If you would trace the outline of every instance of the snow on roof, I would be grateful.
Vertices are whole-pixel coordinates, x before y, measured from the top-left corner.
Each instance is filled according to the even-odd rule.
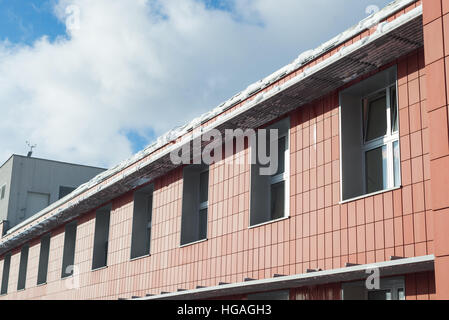
[[[259,92],[294,71],[298,69],[366,30],[377,25],[375,37],[387,32],[392,28],[417,14],[422,14],[422,8],[416,14],[410,15],[406,14],[393,21],[393,23],[379,22],[389,17],[398,11],[418,1],[416,0],[395,0],[381,10],[361,21],[357,24],[316,48],[301,53],[294,61],[261,80],[248,86],[247,88],[221,104],[212,110],[198,117],[182,126],[169,131],[141,151],[110,169],[101,173],[86,183],[78,187],[75,191],[36,214],[8,231],[8,236],[53,210],[58,209],[57,213],[66,210],[61,207],[64,203],[69,203],[69,207],[76,204],[69,202],[80,196],[78,202],[90,197],[102,188],[99,184],[110,178],[172,142],[177,140],[207,121],[217,117],[233,106],[255,95],[259,94],[253,103],[257,103],[273,93],[261,94]],[[350,46],[344,47],[334,56],[325,60],[326,64],[331,63],[350,50],[358,46],[363,46],[368,39],[364,39]],[[314,66],[298,75],[303,78],[320,66]],[[118,182],[125,174],[114,177],[110,183]],[[286,84],[273,89],[281,91],[290,84]]]
[[[93,182],[97,182],[110,176],[159,149],[169,143],[176,140],[199,126],[203,123],[216,117],[238,103],[243,101],[249,98],[258,92],[266,88],[280,79],[328,52],[339,45],[347,41],[366,30],[374,26],[391,15],[418,0],[395,0],[379,11],[362,20],[357,24],[314,49],[303,52],[291,63],[281,68],[265,78],[250,85],[244,90],[219,105],[210,111],[203,114],[184,125],[173,129],[158,138],[142,150],[130,158],[121,162],[121,163],[91,180],[93,181],[86,183],[89,185]]]

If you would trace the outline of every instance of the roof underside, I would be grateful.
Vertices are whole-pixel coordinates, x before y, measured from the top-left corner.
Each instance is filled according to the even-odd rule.
[[[420,6],[403,15],[393,22],[385,25],[379,25],[377,32],[353,45],[348,47],[285,83],[266,92],[262,92],[252,100],[224,116],[220,117],[202,132],[217,128],[223,133],[225,129],[245,128],[256,128],[289,112],[334,91],[354,79],[379,68],[404,55],[423,46],[422,7]],[[0,255],[22,244],[51,230],[68,221],[72,220],[137,187],[164,175],[179,166],[172,163],[170,159],[170,151],[177,149],[189,141],[184,140],[171,146],[162,152],[150,157],[137,168],[124,169],[106,184],[95,185],[78,200],[65,206],[56,203],[54,208],[58,208],[57,212],[44,219],[28,222],[23,226],[8,233],[0,244]]]

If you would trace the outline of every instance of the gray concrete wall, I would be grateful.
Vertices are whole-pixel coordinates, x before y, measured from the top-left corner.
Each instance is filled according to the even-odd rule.
[[[11,177],[13,165],[13,158],[11,158],[5,162],[1,168],[0,166],[0,193],[1,191],[2,186],[6,185],[4,199],[0,199],[0,221],[5,220],[7,219],[7,215],[9,202],[10,189],[11,181]]]
[[[59,190],[60,186],[71,187],[75,188],[84,183],[103,171],[104,169],[41,159],[18,156],[13,156],[12,179],[11,177],[9,207],[7,219],[9,222],[9,227],[13,227],[36,213],[42,209],[38,206],[34,208],[30,208],[33,201],[30,202],[31,197],[31,193],[44,197],[48,194],[49,204],[53,203],[59,199]]]

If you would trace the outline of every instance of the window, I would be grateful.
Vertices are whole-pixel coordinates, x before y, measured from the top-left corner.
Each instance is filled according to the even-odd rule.
[[[399,139],[396,94],[396,86],[395,84],[362,99],[364,126],[364,143],[363,148],[365,164],[365,193],[370,193],[394,187],[399,185]]]
[[[151,234],[152,218],[153,188],[154,190],[153,184],[139,190],[134,193],[134,200],[133,223],[132,230],[131,253],[131,259],[147,255],[150,253]]]
[[[77,188],[72,187],[60,186],[59,189],[59,195],[58,199],[61,199],[69,194]]]
[[[183,169],[183,191],[182,214],[181,239],[181,245],[187,244],[202,240],[207,238],[208,197],[209,175],[209,167],[206,165],[191,165]]]
[[[39,257],[38,272],[37,283],[38,285],[46,283],[47,279],[48,263],[49,259],[49,255],[50,245],[51,235],[49,234],[45,234],[41,239],[40,253]]]
[[[248,294],[247,297],[248,300],[289,300],[289,290],[282,290],[282,291],[262,292],[263,293]]]
[[[399,130],[398,121],[398,112],[396,82],[396,68],[393,67],[355,85],[342,92],[340,96],[341,110],[341,119],[342,199],[345,200],[389,189],[400,186]]]
[[[97,269],[103,267],[107,265],[108,246],[109,240],[109,234],[110,216],[111,206],[109,205],[102,208],[98,209],[96,213],[94,241],[92,269]]]
[[[0,190],[0,200],[3,200],[5,197],[6,189],[6,185],[3,185]]]
[[[260,164],[258,158],[252,162],[251,169],[251,198],[250,225],[253,226],[286,217],[288,215],[289,195],[289,137],[290,119],[286,118],[268,127],[266,135],[266,152],[272,160],[274,158],[270,154],[270,130],[278,130],[277,149],[277,153],[278,163],[276,172],[272,175],[261,175],[260,169],[269,166],[269,164],[265,165]],[[257,140],[257,145],[259,145],[259,134]],[[253,152],[253,157],[259,152]]]
[[[73,221],[65,226],[64,246],[63,257],[62,271],[61,276],[62,278],[70,276],[73,274],[74,268],[75,248],[76,240],[77,222]]]
[[[395,278],[386,278],[380,279],[380,287],[377,289],[368,290],[366,286],[365,281],[361,281],[346,283],[342,284],[342,299],[345,300],[405,300],[405,285],[403,277],[399,277]]]
[[[11,254],[9,253],[5,255],[3,263],[3,270],[2,279],[1,290],[0,294],[7,294],[8,289],[9,277],[10,268]]]
[[[29,245],[27,244],[22,247],[21,251],[20,260],[19,270],[18,281],[17,290],[21,290],[25,289],[26,281],[27,265],[28,261]]]

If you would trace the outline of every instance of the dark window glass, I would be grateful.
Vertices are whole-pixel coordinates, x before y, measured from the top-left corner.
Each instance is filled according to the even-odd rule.
[[[50,234],[46,234],[48,235],[43,236],[41,240],[40,253],[39,257],[38,274],[37,284],[41,284],[46,283],[47,279],[48,265],[49,258],[50,242],[51,238]]]
[[[10,267],[11,254],[9,252],[5,257],[4,259],[3,266],[2,283],[1,288],[1,294],[6,294],[8,290],[9,277]]]
[[[93,254],[92,269],[95,269],[103,267],[107,265],[108,247],[109,234],[110,216],[110,206],[103,208],[99,209],[96,213],[95,226],[94,243]]]
[[[59,195],[58,199],[61,199],[69,194],[77,188],[71,187],[60,186],[59,189]]]
[[[282,137],[278,140],[278,163],[277,170],[275,175],[283,174],[285,171],[285,160],[286,142],[286,136]]]
[[[73,274],[74,268],[75,249],[76,239],[77,223],[78,222],[74,221],[66,225],[65,230],[64,239],[64,243],[63,260],[61,276],[62,278],[70,276]]]
[[[278,183],[274,184],[271,185],[271,218],[274,219],[278,219],[283,217],[284,215],[285,189],[285,182],[283,181]]]
[[[365,166],[366,168],[366,183],[367,193],[370,193],[382,190],[386,187],[387,179],[387,164],[386,145],[366,152]]]
[[[24,245],[21,250],[18,281],[17,290],[20,290],[25,289],[26,282],[27,266],[28,261],[29,245]]]
[[[6,186],[2,186],[1,188],[0,197],[0,201],[2,198],[3,200],[5,196]]]
[[[184,168],[183,173],[183,189],[182,208],[181,231],[181,245],[185,245],[191,243],[208,238],[207,237],[207,208],[209,179],[209,171],[207,165],[191,165]]]
[[[368,291],[368,300],[392,300],[391,297],[391,290],[378,290],[374,291]]]
[[[206,239],[207,237],[207,209],[201,209],[199,213],[199,239]]]
[[[203,203],[208,201],[208,185],[209,175],[209,171],[205,171],[200,174],[200,203]]]
[[[131,255],[131,259],[147,255],[150,253],[151,238],[152,216],[153,188],[154,187],[151,185],[134,193],[134,202],[133,223],[132,232]]]

